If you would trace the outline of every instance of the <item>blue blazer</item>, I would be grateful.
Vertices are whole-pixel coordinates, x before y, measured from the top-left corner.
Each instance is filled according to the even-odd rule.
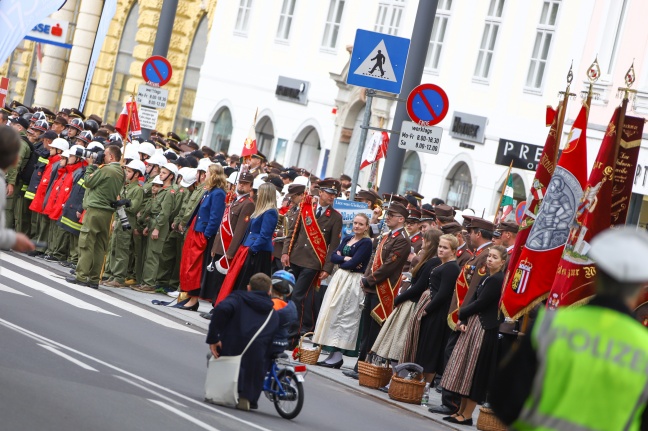
[[[214,188],[205,195],[200,204],[197,214],[197,218],[194,229],[197,232],[201,232],[208,238],[210,238],[216,234],[221,223],[225,208],[225,199],[226,195],[223,189],[218,188]]]
[[[348,237],[343,238],[337,250],[330,256],[331,263],[338,264],[340,268],[352,272],[364,273],[371,257],[372,249],[372,240],[368,238],[364,238],[352,245],[350,249],[350,254],[351,260],[347,261],[344,261],[344,255],[338,255],[337,252],[343,253],[344,248],[353,237],[353,235],[346,236]]]
[[[272,238],[278,222],[278,213],[276,209],[270,209],[255,218],[252,218],[250,222],[248,234],[243,244],[244,246],[248,246],[251,252],[267,251],[271,253],[274,249]]]

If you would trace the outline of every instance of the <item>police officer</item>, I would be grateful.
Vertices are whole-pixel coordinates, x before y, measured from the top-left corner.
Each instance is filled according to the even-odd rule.
[[[104,150],[104,165],[98,166],[93,158],[86,159],[91,165],[87,167],[84,179],[84,184],[87,190],[83,205],[86,211],[83,222],[84,228],[80,234],[79,241],[79,259],[77,264],[75,277],[67,277],[65,281],[98,289],[101,274],[108,245],[110,226],[114,211],[111,205],[117,198],[123,185],[125,176],[119,162],[121,158],[121,151],[118,146],[110,145]]]
[[[630,225],[601,232],[592,241],[588,256],[596,262],[597,272],[595,282],[597,295],[587,305],[553,311],[541,311],[529,335],[522,338],[519,348],[503,362],[491,388],[490,401],[499,418],[515,430],[648,430],[648,332],[633,316],[630,310],[635,307],[643,286],[648,282],[648,267],[645,262],[648,251],[648,233]]]

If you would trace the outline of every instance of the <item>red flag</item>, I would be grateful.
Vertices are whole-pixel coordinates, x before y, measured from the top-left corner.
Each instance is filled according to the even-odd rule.
[[[249,132],[244,144],[241,156],[243,158],[257,154],[258,150],[257,149],[257,144],[255,128],[254,123],[250,128]]]
[[[614,111],[613,117],[608,126],[582,198],[579,203],[569,236],[556,271],[554,282],[549,295],[548,308],[554,309],[560,306],[576,305],[588,302],[595,292],[593,281],[596,273],[595,263],[586,256],[590,247],[589,243],[594,236],[611,226],[612,191],[614,184],[614,174],[616,162],[616,142],[619,108]]]
[[[587,107],[583,106],[573,125],[559,162],[543,194],[544,198],[537,214],[528,214],[531,219],[535,219],[527,235],[526,241],[515,266],[509,268],[510,273],[502,296],[501,307],[505,316],[515,319],[524,314],[547,296],[553,283],[556,268],[569,235],[570,228],[582,195],[587,176],[586,163],[586,143]],[[534,187],[544,189],[546,184],[534,181]],[[533,211],[530,201],[529,210]]]
[[[372,164],[385,157],[389,141],[389,136],[387,132],[374,132],[365,146],[362,162],[360,168],[361,169]]]
[[[141,134],[141,128],[137,108],[137,103],[130,98],[129,99],[119,116],[115,126],[115,129],[125,140],[128,136],[129,131],[136,136]]]
[[[634,117],[625,115],[623,130],[617,156],[614,178],[614,185],[612,193],[612,201],[611,216],[613,225],[624,225],[626,221],[628,209],[634,183],[636,172],[644,125],[644,119],[640,117]]]

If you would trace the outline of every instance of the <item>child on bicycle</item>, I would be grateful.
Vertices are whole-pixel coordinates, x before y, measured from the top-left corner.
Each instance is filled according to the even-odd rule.
[[[291,294],[295,284],[295,278],[290,272],[283,270],[274,272],[271,279],[272,285],[270,293],[274,305],[274,309],[277,313],[279,317],[279,327],[275,334],[271,345],[268,351],[270,356],[285,352],[289,347],[289,335],[291,327],[297,323],[297,310],[295,304],[288,298]]]

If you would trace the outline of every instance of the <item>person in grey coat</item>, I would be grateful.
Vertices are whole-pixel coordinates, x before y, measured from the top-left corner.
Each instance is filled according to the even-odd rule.
[[[31,240],[24,234],[15,232],[14,230],[6,228],[5,210],[7,193],[6,180],[6,170],[17,164],[21,141],[19,133],[10,126],[0,126],[0,249],[5,250],[11,249],[21,252],[33,251],[35,247]]]

